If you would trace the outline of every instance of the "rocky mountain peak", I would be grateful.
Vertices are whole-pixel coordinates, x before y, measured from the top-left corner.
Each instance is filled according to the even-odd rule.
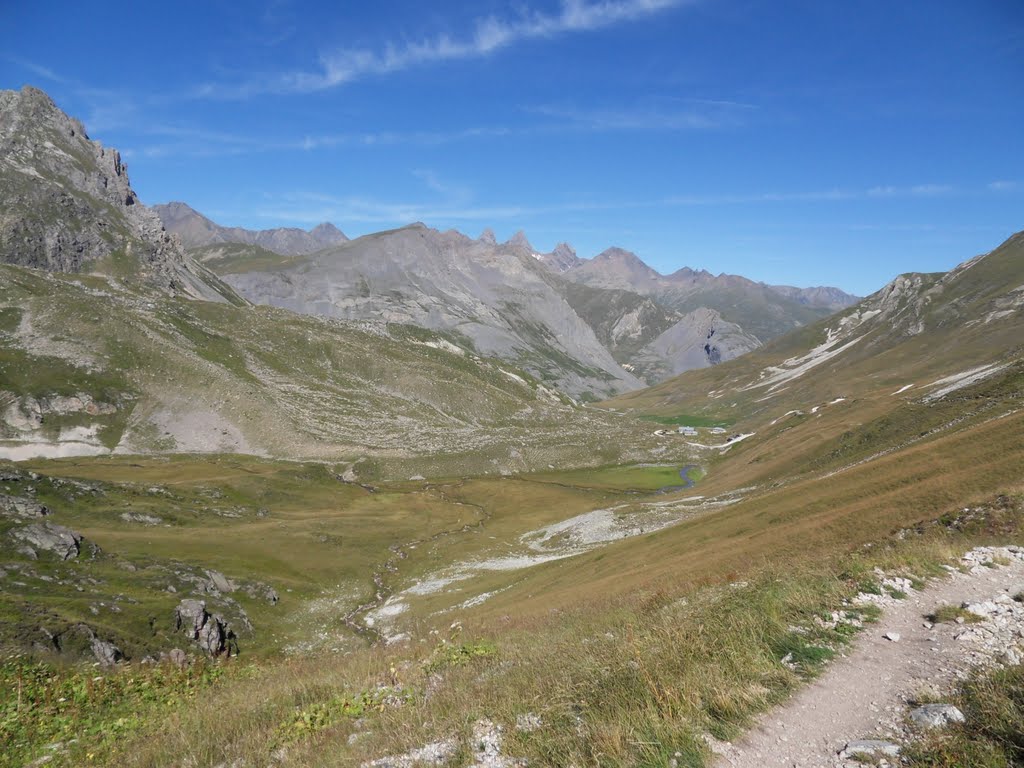
[[[127,169],[118,151],[90,139],[79,121],[63,113],[45,93],[28,85],[20,91],[0,91],[0,261],[53,271],[114,270],[121,276],[131,275],[173,292],[215,300],[224,300],[213,277],[185,255],[178,240],[166,232],[157,215],[141,204],[130,185]]]
[[[47,94],[31,86],[25,86],[20,92],[6,91],[0,94],[0,148],[8,165],[30,176],[37,175],[43,168],[69,181],[77,189],[118,206],[131,206],[139,202],[129,183],[126,166],[117,150],[104,147],[97,142],[90,140],[81,122],[63,113]]]
[[[631,266],[642,267],[653,272],[635,253],[616,246],[613,246],[600,253],[591,260],[595,263],[604,262],[619,262]]]
[[[578,258],[575,249],[568,243],[563,242],[556,245],[556,246],[552,253],[553,256],[563,259],[572,260]]]
[[[585,262],[577,256],[575,249],[567,243],[562,242],[558,244],[550,254],[544,254],[539,257],[540,261],[547,267],[558,273],[563,273]]]
[[[707,270],[696,270],[685,266],[667,276],[667,280],[678,281],[700,281],[713,279],[713,275]]]
[[[610,277],[616,275],[625,280],[630,284],[634,284],[638,281],[645,282],[661,280],[661,275],[645,263],[634,253],[619,247],[610,247],[593,258],[585,267],[599,274],[605,274]]]
[[[531,254],[535,252],[533,247],[523,231],[519,230],[507,241],[506,245],[512,247],[530,252]]]
[[[488,227],[483,230],[478,238],[479,242],[491,245],[496,245],[497,243],[494,231]]]
[[[332,245],[346,242],[350,239],[344,233],[333,224],[329,222],[324,222],[314,227],[309,233],[313,239],[325,245]]]

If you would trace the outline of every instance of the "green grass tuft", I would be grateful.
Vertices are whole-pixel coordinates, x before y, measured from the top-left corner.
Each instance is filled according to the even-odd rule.
[[[957,622],[969,624],[984,622],[984,618],[967,610],[960,606],[944,605],[939,608],[927,618],[934,623],[950,623]]]

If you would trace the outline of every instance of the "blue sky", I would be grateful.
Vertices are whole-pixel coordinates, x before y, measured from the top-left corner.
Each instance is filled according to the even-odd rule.
[[[798,285],[827,284],[865,295],[903,271],[938,271],[992,248],[1024,224],[1024,6],[1019,0],[555,0],[350,3],[281,0],[156,3],[28,3],[0,0],[0,88],[36,84],[85,123],[91,137],[123,150],[135,188],[147,204],[181,199],[220,223],[255,228],[333,221],[351,237],[416,221],[475,235],[489,225],[502,240],[522,228],[540,251],[567,240],[585,257],[619,244],[664,273],[686,266]]]

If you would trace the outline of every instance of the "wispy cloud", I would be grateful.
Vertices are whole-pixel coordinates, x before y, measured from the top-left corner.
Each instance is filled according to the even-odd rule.
[[[467,201],[473,198],[473,190],[467,185],[441,178],[439,174],[432,170],[426,169],[416,169],[411,172],[419,180],[430,190],[449,199]]]
[[[938,184],[930,183],[903,187],[889,185],[873,187],[867,190],[867,196],[875,198],[898,197],[937,197],[950,195],[957,191],[954,186],[947,184]]]
[[[244,98],[263,93],[304,93],[329,89],[370,76],[379,76],[437,62],[482,58],[523,41],[556,37],[569,33],[590,31],[640,19],[696,0],[563,0],[557,12],[545,13],[523,8],[516,17],[489,16],[476,20],[470,35],[459,38],[448,33],[414,42],[390,42],[377,50],[364,48],[342,49],[321,55],[318,68],[311,71],[296,71],[235,84],[209,83],[197,88],[194,95],[203,98]]]
[[[38,77],[55,83],[64,84],[69,80],[52,69],[36,63],[16,56],[4,55],[2,58],[31,73]]]
[[[556,120],[555,130],[585,130],[597,132],[612,131],[658,131],[705,130],[740,126],[756,106],[734,102],[706,100],[693,100],[683,108],[667,109],[658,107],[638,106],[633,108],[587,109],[572,106],[544,105],[523,108],[525,112]]]
[[[838,201],[854,199],[865,196],[863,192],[836,188],[823,190],[788,192],[766,192],[751,194],[721,195],[679,195],[666,198],[663,203],[670,206],[700,206],[737,205],[757,203]]]
[[[600,110],[586,110],[573,107],[545,105],[521,108],[524,113],[537,116],[533,122],[519,122],[512,126],[475,126],[443,130],[341,132],[288,137],[257,137],[163,124],[136,127],[135,131],[139,136],[134,143],[126,143],[123,153],[127,157],[210,157],[273,152],[306,151],[351,147],[423,146],[430,147],[485,139],[594,132],[672,131],[713,129],[742,125],[745,117],[756,106],[726,101],[692,100],[696,108],[675,111],[644,107],[632,108],[619,107]],[[94,110],[93,114],[105,127],[124,126],[124,107],[109,114]],[[170,140],[156,142],[141,140],[148,137],[158,137]]]
[[[453,143],[458,141],[492,137],[504,137],[514,133],[513,129],[502,126],[485,126],[443,131],[387,131],[340,133],[306,136],[299,140],[284,143],[281,147],[309,150],[341,146],[408,145],[432,146]]]
[[[1019,184],[1015,181],[1009,180],[996,180],[989,183],[987,187],[990,191],[999,192],[1005,192],[1012,191],[1018,188]]]
[[[503,127],[477,127],[447,131],[386,131],[339,133],[278,138],[249,136],[166,125],[155,125],[137,129],[138,136],[125,144],[122,153],[127,157],[211,157],[278,152],[303,152],[343,147],[436,146],[481,138],[509,136],[514,130]]]
[[[476,205],[456,195],[442,195],[445,199],[423,202],[384,201],[363,196],[337,196],[303,192],[280,197],[256,209],[256,216],[270,221],[289,222],[308,224],[326,221],[377,224],[409,223],[415,221],[433,222],[444,221],[490,222],[572,212],[610,210],[631,207],[647,207],[655,202],[598,202],[582,201],[536,205],[501,203]]]

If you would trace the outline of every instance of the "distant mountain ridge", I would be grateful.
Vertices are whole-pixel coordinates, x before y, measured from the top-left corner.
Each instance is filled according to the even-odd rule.
[[[790,286],[776,286],[759,283],[740,276],[724,274],[714,275],[706,270],[696,270],[684,267],[668,275],[662,275],[642,261],[636,254],[619,247],[611,247],[589,260],[581,259],[571,267],[560,271],[568,280],[598,287],[631,290],[641,294],[663,297],[667,304],[677,303],[671,296],[680,297],[692,292],[723,287],[740,288],[762,287],[782,298],[807,306],[835,311],[846,308],[860,299],[835,287],[819,287],[801,288]]]
[[[508,360],[573,396],[591,398],[640,387],[643,383],[622,367],[597,338],[592,328],[576,313],[563,294],[562,283],[535,259],[524,236],[500,245],[483,238],[475,240],[455,231],[440,232],[419,223],[397,229],[373,234],[291,261],[252,268],[239,258],[220,270],[224,279],[255,303],[272,305],[301,313],[348,319],[372,319],[413,324],[433,330],[458,333],[480,353]]]
[[[182,202],[153,205],[153,210],[157,213],[167,230],[177,235],[185,247],[191,249],[221,243],[237,243],[257,246],[284,255],[303,255],[346,242],[350,239],[332,223],[324,222],[307,231],[291,227],[262,230],[250,230],[238,227],[225,227],[217,224]]]
[[[714,365],[754,349],[774,337],[825,316],[856,299],[837,289],[769,286],[740,277],[682,268],[664,277],[631,252],[614,246],[590,259],[580,258],[569,244],[562,242],[551,253],[539,253],[521,229],[502,244],[488,227],[475,240],[454,230],[442,233],[420,223],[315,250],[316,258],[293,253],[285,236],[312,234],[289,229],[255,232],[222,227],[182,203],[159,207],[169,227],[196,244],[189,251],[251,300],[306,313],[353,319],[383,318],[462,333],[481,349],[521,366],[575,396],[602,396],[656,382],[685,370]]]

